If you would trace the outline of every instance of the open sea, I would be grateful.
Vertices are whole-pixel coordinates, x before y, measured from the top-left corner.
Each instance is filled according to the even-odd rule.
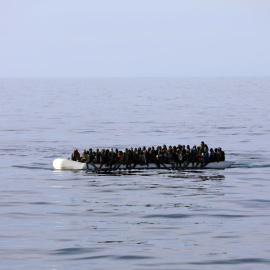
[[[248,78],[113,78],[79,79],[0,79],[0,175],[0,270],[65,269],[170,270],[187,269],[270,269],[270,77]],[[82,171],[56,171],[51,164],[56,157],[69,157],[74,149],[119,148],[180,144],[199,145],[202,140],[210,147],[222,147],[226,154],[226,160],[236,161],[232,167],[224,170],[189,170],[185,171],[149,170],[103,173],[94,173]]]

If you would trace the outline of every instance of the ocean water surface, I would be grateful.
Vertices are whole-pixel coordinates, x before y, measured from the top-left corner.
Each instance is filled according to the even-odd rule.
[[[1,269],[248,269],[270,269],[270,233],[270,160],[269,156],[270,142],[270,77],[256,78],[107,78],[85,79],[0,79],[0,153],[1,157],[0,170],[1,174],[0,191],[0,253]],[[60,157],[69,157],[74,148],[82,149],[97,148],[117,148],[183,144],[198,145],[203,140],[211,147],[222,147],[226,154],[226,159],[236,161],[232,167],[224,170],[146,171],[147,170],[105,173],[94,173],[82,171],[55,171],[52,166],[53,159]]]

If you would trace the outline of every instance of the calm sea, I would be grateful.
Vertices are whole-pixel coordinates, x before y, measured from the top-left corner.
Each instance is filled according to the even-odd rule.
[[[0,150],[1,160],[0,167],[1,177],[0,186],[0,253],[1,269],[167,269],[270,269],[270,235],[270,77],[260,78],[129,78],[69,79],[0,79]],[[82,149],[111,147],[121,149],[128,147],[188,144],[199,145],[202,140],[211,147],[222,147],[226,154],[226,159],[235,161],[234,167],[223,170],[155,171],[136,171],[106,174],[53,170],[52,163],[56,157],[69,157],[74,148]]]

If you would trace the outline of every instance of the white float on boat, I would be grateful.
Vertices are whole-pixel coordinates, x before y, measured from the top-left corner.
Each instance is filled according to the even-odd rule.
[[[99,165],[98,166],[98,163],[96,169],[93,165],[79,162],[63,158],[58,158],[53,161],[53,165],[54,169],[59,170],[90,170],[95,171]],[[212,162],[203,167],[203,169],[224,169],[229,167],[235,162],[233,161],[222,161],[218,162]],[[170,164],[160,165],[160,168],[155,164],[153,163],[149,163],[147,167],[147,165],[143,165],[137,164],[135,168],[135,169],[176,169]],[[126,169],[126,165],[120,165],[119,169]],[[104,165],[101,170],[109,170],[107,169],[109,168]],[[190,163],[187,168],[191,168],[192,170],[192,164]],[[197,168],[201,169],[200,165]],[[133,167],[133,164],[131,164],[131,167]]]

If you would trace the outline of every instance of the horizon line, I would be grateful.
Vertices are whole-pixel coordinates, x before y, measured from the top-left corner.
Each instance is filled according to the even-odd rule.
[[[163,78],[213,78],[261,78],[270,77],[270,75],[218,75],[204,76],[200,76],[196,75],[198,76],[6,76],[4,77],[0,76],[0,79],[105,79],[103,78],[110,79],[117,79],[122,79],[127,78],[125,79],[148,78],[156,78],[154,79]]]

